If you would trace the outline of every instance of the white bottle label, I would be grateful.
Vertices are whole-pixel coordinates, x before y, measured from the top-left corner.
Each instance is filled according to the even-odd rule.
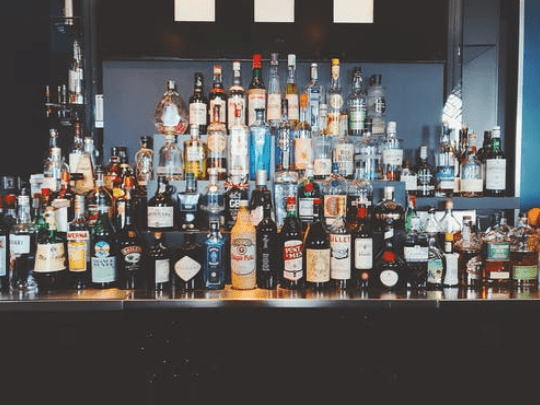
[[[206,125],[207,107],[206,103],[191,103],[189,106],[189,123],[196,125]]]
[[[302,240],[289,240],[284,243],[283,251],[284,269],[283,277],[288,280],[295,281],[301,279],[303,275],[302,260]]]
[[[461,191],[464,192],[474,192],[481,193],[483,190],[483,180],[481,179],[463,179],[462,177],[461,182]]]
[[[354,264],[356,269],[363,270],[370,270],[373,266],[373,238],[356,238],[354,242],[355,244],[355,260]]]
[[[298,203],[298,210],[299,218],[300,220],[311,221],[313,220],[313,198],[299,198]]]
[[[256,272],[256,247],[251,239],[243,238],[239,238],[231,240],[231,271],[235,274],[243,276]]]
[[[486,190],[506,190],[506,159],[487,159],[486,162]]]
[[[69,200],[65,199],[55,199],[51,204],[55,209],[55,214],[57,227],[57,231],[62,232],[68,232],[68,212]]]
[[[228,99],[228,124],[229,130],[235,122],[239,122],[245,125],[245,98],[239,95],[234,95]],[[235,117],[235,115],[237,108],[239,112],[239,117]]]
[[[216,98],[209,101],[209,113],[211,113],[215,110],[213,106],[219,105],[220,107],[219,111],[218,122],[225,124],[227,115],[226,112],[226,103],[224,99],[220,98]],[[214,120],[214,117],[210,116],[210,120]]]
[[[30,239],[31,239],[30,235],[23,235],[11,234],[9,240],[10,255],[15,255],[30,254]]]
[[[202,147],[198,145],[191,145],[186,148],[186,153],[187,161],[190,162],[198,162],[202,160],[203,158],[204,153]]]
[[[169,228],[174,226],[174,207],[150,207],[150,205],[147,209],[148,227],[153,228]]]
[[[346,280],[351,279],[351,256],[350,252],[351,248],[351,235],[347,234],[330,234],[331,256],[331,262],[330,266],[331,270],[331,279]]]
[[[318,159],[314,159],[314,175],[319,176],[328,176],[331,172],[332,164],[332,160],[328,158],[316,158]]]
[[[67,234],[68,263],[69,271],[80,272],[87,271],[87,259],[90,253],[90,238],[89,231],[69,231]]]
[[[200,263],[188,256],[186,256],[176,262],[174,266],[174,270],[178,277],[187,282],[197,275],[202,267]]]
[[[281,98],[280,94],[271,93],[273,94],[268,94],[267,109],[268,110],[267,115],[267,121],[275,120],[278,121],[281,119]]]
[[[379,277],[382,284],[387,287],[391,287],[395,286],[398,282],[399,280],[399,276],[396,271],[392,270],[384,270],[380,273]]]
[[[336,144],[334,151],[335,155],[334,161],[338,164],[340,172],[346,176],[351,176],[354,171],[354,144]]]
[[[78,170],[79,161],[82,155],[82,153],[70,153],[69,155],[68,164],[70,173],[78,173],[77,168]]]
[[[92,282],[97,283],[105,283],[114,282],[116,279],[116,256],[109,257],[92,257],[91,260],[92,271],[91,269],[92,277]]]
[[[289,120],[299,120],[299,98],[298,94],[286,94],[286,99],[288,103],[288,116]]]
[[[6,261],[7,251],[7,239],[5,235],[1,235],[0,238],[0,276],[5,276],[7,273]]]
[[[207,136],[207,143],[209,154],[213,154],[220,155],[226,153],[227,143],[227,139],[224,134],[217,133],[213,133]]]
[[[417,176],[414,174],[404,174],[402,173],[401,177],[401,181],[405,183],[405,187],[406,191],[416,191],[417,189]]]
[[[37,244],[34,272],[54,272],[64,270],[66,269],[65,260],[65,251],[63,243],[56,243],[52,244]]]
[[[264,214],[263,210],[263,206],[259,206],[250,211],[250,217],[252,225],[256,227],[261,221],[263,218],[263,214]]]
[[[312,144],[312,138],[297,138],[294,140],[295,154],[295,164],[297,170],[305,170],[309,164],[311,164],[313,159],[312,152],[313,151]]]
[[[387,150],[383,150],[382,157],[384,165],[385,164],[395,165],[398,166],[402,165],[403,159],[403,150],[401,149],[385,149]]]
[[[330,279],[330,249],[311,249],[307,248],[306,251],[306,280],[309,282],[328,282]]]
[[[170,281],[170,260],[168,259],[157,259],[159,260],[155,260],[155,282],[158,283],[165,283]]]
[[[262,89],[253,89],[248,91],[248,103],[249,107],[248,116],[248,126],[252,125],[255,121],[256,117],[255,113],[255,109],[261,108],[266,110],[266,90]]]
[[[406,262],[428,262],[428,247],[424,247],[417,245],[413,246],[404,246],[404,258]]]
[[[453,286],[458,284],[459,281],[458,276],[458,263],[459,253],[450,253],[448,254],[444,254],[446,267],[446,272],[445,277],[443,281],[445,285]]]

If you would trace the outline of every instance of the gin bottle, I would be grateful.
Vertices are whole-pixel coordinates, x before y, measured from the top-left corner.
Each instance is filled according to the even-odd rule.
[[[219,104],[214,106],[213,114],[210,125],[208,126],[207,143],[207,150],[208,154],[207,159],[207,170],[209,172],[211,168],[217,171],[218,180],[225,180],[227,176],[227,137],[226,126],[219,122],[220,108],[221,108]]]
[[[228,103],[227,107],[228,117],[228,129],[230,130],[233,124],[241,123],[245,125],[246,121],[246,97],[244,87],[242,86],[241,67],[241,63],[238,61],[233,61],[233,75],[232,84],[228,92]]]
[[[161,134],[174,136],[184,134],[188,128],[189,122],[189,113],[185,106],[185,103],[176,90],[176,85],[174,81],[168,79],[167,84],[167,88],[165,92],[158,102],[154,112],[154,120],[157,131]]]
[[[206,133],[207,125],[207,120],[208,100],[204,94],[203,83],[203,75],[197,72],[194,76],[194,91],[192,95],[189,99],[189,121],[190,125],[194,125],[198,126],[200,133]]]
[[[386,103],[386,91],[382,84],[382,75],[378,74],[371,76],[369,80],[368,99],[368,117],[371,118],[373,125],[373,135],[384,135],[385,131]]]
[[[403,140],[396,137],[396,122],[390,121],[387,128],[387,136],[382,141],[382,153],[383,179],[390,181],[400,181],[403,159]]]
[[[320,104],[325,102],[325,91],[324,86],[319,83],[318,72],[318,63],[311,63],[311,78],[305,90],[308,98],[308,110],[307,117],[313,133],[319,133],[322,129],[319,121],[320,109],[319,111]]]
[[[274,129],[279,126],[282,112],[281,103],[281,96],[280,83],[278,69],[279,66],[277,53],[271,53],[270,68],[268,84],[267,105],[267,119],[270,127]]]
[[[352,88],[347,101],[348,113],[348,130],[349,135],[362,135],[364,129],[364,125],[367,113],[367,94],[363,87],[362,71],[360,67],[355,67],[353,74]]]
[[[202,289],[203,284],[202,279],[202,272],[204,251],[202,246],[196,240],[196,234],[192,232],[183,232],[184,239],[178,250],[174,253],[172,258],[173,280],[173,287],[180,291],[189,291]]]
[[[249,150],[250,164],[249,162],[250,180],[256,180],[256,173],[260,170],[264,170],[268,176],[270,172],[272,141],[270,127],[265,122],[264,113],[264,109],[256,109],[256,121],[249,127],[250,137],[250,146]]]
[[[422,197],[430,197],[434,196],[435,192],[435,180],[434,169],[428,162],[427,150],[427,146],[423,145],[420,147],[420,151],[419,160],[416,169],[417,182],[416,195]]]
[[[354,159],[355,171],[357,174],[360,169],[363,169],[365,178],[369,180],[378,180],[382,179],[381,164],[382,166],[381,145],[377,138],[372,137],[371,128],[372,128],[371,119],[366,119],[363,135],[355,144]]]
[[[185,190],[182,192],[178,193],[178,201],[180,218],[181,228],[184,231],[192,231],[200,229],[199,208],[200,195],[197,191],[197,181],[193,173],[187,173],[186,177]]]
[[[226,265],[229,261],[228,251],[229,247],[227,242],[219,230],[219,224],[216,220],[209,223],[209,233],[203,244],[204,255],[203,260],[203,267],[202,274],[203,288],[207,290],[220,290],[225,288],[225,283],[227,266]]]

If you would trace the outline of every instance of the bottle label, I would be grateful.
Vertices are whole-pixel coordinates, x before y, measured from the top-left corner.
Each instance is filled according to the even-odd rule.
[[[239,95],[232,95],[228,100],[228,123],[229,129],[234,123],[238,122],[244,124],[245,122],[245,100],[243,96]],[[239,112],[239,117],[235,116],[237,109]]]
[[[331,172],[332,166],[332,160],[329,158],[315,158],[314,161],[314,175],[324,177],[328,176]]]
[[[313,198],[299,198],[298,201],[298,207],[299,219],[302,221],[312,221],[313,219]]]
[[[141,263],[142,251],[142,247],[138,245],[131,245],[133,246],[128,246],[121,249],[124,270],[129,271],[127,272],[133,271],[137,271],[140,267]]]
[[[483,190],[483,180],[481,179],[467,179],[461,178],[461,191],[464,192],[470,192],[481,193]]]
[[[253,241],[247,238],[233,238],[231,241],[231,271],[237,275],[244,276],[248,275],[256,271],[256,247]]]
[[[207,257],[207,285],[220,286],[223,284],[223,280],[220,277],[221,271],[220,271],[223,265],[221,261],[222,261],[222,248],[217,246],[209,246],[207,252],[206,259]]]
[[[66,269],[65,260],[65,251],[63,243],[55,243],[51,244],[37,244],[34,272],[52,272],[61,271]]]
[[[147,207],[148,223],[148,228],[169,228],[174,226],[174,207],[151,207]]]
[[[281,98],[280,94],[276,94],[272,93],[273,94],[268,94],[267,109],[268,110],[267,115],[267,121],[273,121],[271,120],[279,121],[281,117]]]
[[[75,187],[78,193],[84,194],[94,189],[95,188],[91,156],[87,153],[83,153],[79,158],[76,170],[78,174],[79,173],[83,174],[83,179],[75,181]]]
[[[299,120],[299,98],[298,94],[286,94],[286,99],[288,103],[288,116],[289,120]]]
[[[6,276],[7,274],[6,258],[7,256],[7,237],[4,235],[0,235],[0,277],[2,276]]]
[[[401,166],[403,161],[403,150],[401,149],[387,149],[382,151],[382,159],[384,164],[392,165]]]
[[[77,169],[79,164],[80,158],[82,155],[82,153],[71,153],[69,154],[68,163],[70,173],[78,173]]]
[[[459,281],[458,274],[458,263],[459,253],[451,253],[449,254],[444,254],[446,267],[446,273],[444,279],[444,284],[449,286],[453,286],[458,285]]]
[[[108,256],[108,253],[101,255],[102,253],[97,251],[97,246],[99,243],[101,248],[104,248],[107,243],[103,241],[99,241],[96,245],[96,256],[91,258],[91,266],[92,282],[97,283],[105,283],[114,282],[116,279],[116,256]]]
[[[10,234],[9,241],[10,255],[16,255],[29,254],[31,250],[31,242],[30,244],[31,239],[30,235],[24,235]]]
[[[55,199],[51,204],[55,209],[55,214],[57,227],[57,231],[62,232],[68,232],[68,209],[70,201],[66,199]]]
[[[350,252],[351,248],[351,235],[347,234],[330,234],[331,256],[331,261],[330,265],[331,271],[331,279],[346,280],[351,279],[351,256]]]
[[[538,276],[538,266],[534,265],[530,266],[513,266],[513,279],[516,280],[522,280],[526,281],[531,280],[536,280]]]
[[[202,146],[198,145],[191,145],[186,148],[186,153],[187,161],[190,162],[199,162],[203,159],[204,155],[203,149]]]
[[[340,113],[338,112],[329,112],[327,115],[326,129],[328,135],[338,136],[340,132]]]
[[[264,215],[263,206],[259,206],[253,209],[252,209],[250,213],[250,217],[252,225],[256,227],[262,220]]]
[[[397,272],[395,270],[391,270],[387,269],[382,271],[381,272],[379,276],[381,283],[385,286],[389,288],[393,287],[397,284],[399,280],[399,276]]]
[[[339,217],[345,215],[346,197],[345,195],[324,195],[324,216],[328,225],[334,220]]]
[[[330,279],[330,249],[311,249],[307,248],[306,251],[306,280],[309,282],[328,282]]]
[[[198,274],[201,268],[201,264],[192,258],[188,256],[184,256],[184,257],[177,261],[174,265],[174,270],[179,278],[186,282],[190,280]]]
[[[333,109],[340,110],[344,103],[343,98],[340,94],[332,94],[329,99],[329,104]]]
[[[510,260],[510,247],[509,243],[487,243],[486,261],[506,261]]]
[[[438,259],[433,259],[428,261],[428,268],[427,279],[428,283],[435,284],[441,284],[443,277],[443,263],[442,259],[436,258]]]
[[[312,163],[313,158],[312,153],[313,150],[312,145],[312,138],[297,138],[294,140],[295,154],[295,164],[297,170],[304,170],[307,168],[308,164]]]
[[[349,129],[355,131],[360,131],[364,129],[364,124],[366,116],[366,112],[365,109],[361,108],[361,106],[356,106],[352,108],[354,108],[349,111]]]
[[[283,251],[284,267],[283,277],[288,280],[295,281],[300,280],[303,275],[303,258],[302,254],[303,250],[302,240],[289,240],[284,243]]]
[[[207,109],[207,105],[204,103],[190,103],[189,108],[189,123],[196,125],[206,125]]]
[[[428,262],[428,247],[424,247],[419,245],[413,246],[405,246],[403,251],[406,262]]]
[[[265,233],[266,234],[259,234],[258,238],[258,242],[260,247],[259,253],[261,254],[260,261],[260,271],[265,272],[270,272],[273,266],[271,262],[272,260],[272,253],[274,253],[272,250],[272,239],[270,235]]]
[[[437,172],[436,177],[437,175],[438,188],[447,190],[445,189],[453,190],[455,181],[455,166],[437,166]]]
[[[338,165],[339,171],[342,175],[348,176],[352,176],[354,171],[354,144],[339,144],[335,146],[334,151],[335,155],[334,160]]]
[[[155,260],[155,265],[154,269],[155,273],[155,283],[166,283],[170,281],[170,260],[168,259],[159,259]]]
[[[211,100],[210,99],[209,106],[209,112],[211,112],[215,111],[215,106],[218,105],[220,106],[219,113],[217,119],[219,123],[225,124],[227,116],[226,115],[226,101],[220,97],[219,97]],[[210,119],[212,120],[215,118],[211,116],[210,115]]]
[[[89,257],[90,249],[90,236],[88,231],[71,231],[67,233],[68,266],[69,271],[78,272],[83,272],[88,270],[87,265],[87,258]]]
[[[265,109],[266,107],[266,89],[252,89],[248,91],[248,103],[249,107],[248,118],[248,126],[250,126],[254,123],[256,119],[255,110],[260,108]]]
[[[402,173],[401,177],[401,181],[405,183],[405,190],[408,191],[416,191],[417,189],[417,177],[415,174],[409,173]]]
[[[207,143],[208,149],[210,156],[211,154],[220,155],[225,154],[227,146],[227,139],[225,135],[221,133],[214,132],[209,134],[207,138]]]
[[[486,159],[486,190],[506,190],[506,159]]]
[[[355,258],[354,265],[356,269],[363,270],[370,270],[373,266],[373,238],[356,238],[354,242],[355,246]]]

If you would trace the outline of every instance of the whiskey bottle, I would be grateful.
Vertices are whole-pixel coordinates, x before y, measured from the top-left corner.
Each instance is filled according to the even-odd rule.
[[[183,242],[175,254],[173,254],[172,262],[173,274],[173,285],[175,289],[182,291],[190,291],[202,289],[203,284],[202,279],[203,251],[202,246],[196,242],[196,233],[190,232],[185,232]]]
[[[69,229],[67,233],[67,243],[68,267],[70,282],[70,287],[74,289],[83,289],[89,287],[90,279],[90,228],[86,217],[85,202],[85,196],[81,195],[76,195],[74,199],[75,212],[73,221],[69,222]]]
[[[241,65],[240,61],[233,61],[233,75],[232,84],[228,92],[228,103],[227,107],[228,117],[228,129],[230,130],[233,124],[241,124],[246,125],[246,97],[244,89],[242,85],[241,69]]]
[[[496,126],[491,132],[492,138],[491,148],[486,156],[485,169],[486,182],[485,185],[485,192],[486,196],[505,196],[507,191],[506,176],[506,158],[504,153],[501,148],[500,127]]]
[[[220,290],[225,288],[225,284],[227,267],[227,263],[229,263],[229,255],[228,257],[229,248],[228,243],[219,230],[219,222],[212,220],[209,225],[209,233],[203,244],[204,255],[202,276],[203,282],[203,288],[207,290]]]
[[[266,87],[262,78],[262,56],[259,54],[253,54],[253,61],[252,78],[249,85],[247,93],[248,95],[248,117],[247,124],[248,126],[252,125],[256,118],[255,109],[260,108],[266,110],[266,93],[267,95]]]
[[[268,177],[270,172],[270,168],[272,144],[272,140],[270,128],[265,122],[264,114],[264,110],[260,109],[255,110],[256,120],[249,128],[249,137],[250,141],[249,156],[249,164],[250,180],[256,180],[256,175],[259,170],[264,170]]]
[[[242,290],[256,288],[256,268],[257,263],[256,240],[256,229],[251,223],[246,200],[241,200],[237,220],[231,231],[230,255],[231,265],[231,276],[232,288]]]
[[[104,185],[111,195],[114,187],[120,182],[120,162],[118,154],[118,147],[114,146],[111,148],[109,160],[107,165],[104,169]]]
[[[208,116],[208,100],[204,94],[203,83],[203,75],[198,72],[194,74],[194,91],[192,95],[189,99],[189,124],[198,126],[199,132],[203,134],[206,133]]]
[[[176,209],[172,194],[174,189],[163,176],[158,176],[158,187],[155,195],[148,201],[147,216],[148,229],[152,231],[170,231],[174,229],[176,225]]]
[[[499,213],[495,213],[493,217],[493,222],[491,228],[482,238],[485,262],[483,278],[484,284],[489,287],[501,288],[507,288],[510,286],[511,274],[511,257],[510,247],[511,241],[508,227],[506,225],[506,218],[501,217]]]
[[[484,265],[481,251],[482,247],[482,243],[472,226],[472,218],[469,216],[464,216],[462,229],[453,246],[454,250],[459,254],[458,263],[458,270],[459,286],[465,289],[479,290],[482,285],[483,269]]]
[[[280,82],[278,70],[279,65],[277,53],[271,53],[270,68],[268,84],[267,105],[267,119],[270,127],[275,130],[279,126],[282,112],[281,97]]]
[[[348,133],[355,136],[362,135],[364,129],[364,125],[367,113],[367,94],[363,87],[362,71],[360,67],[355,67],[353,71],[352,89],[347,101],[348,113]]]
[[[189,122],[189,113],[185,106],[185,103],[176,90],[176,83],[172,80],[168,80],[166,86],[167,88],[165,92],[158,102],[154,111],[154,121],[157,131],[161,134],[174,136],[184,134],[188,128]]]
[[[461,195],[465,197],[479,197],[483,195],[484,185],[484,180],[483,165],[478,159],[476,153],[476,146],[469,144],[469,152],[460,166],[460,173]]]
[[[154,232],[153,236],[154,240],[149,247],[148,252],[148,268],[149,270],[148,274],[149,280],[148,285],[149,289],[153,289],[155,291],[162,291],[168,288],[171,282],[170,253],[163,239],[163,232]]]
[[[227,137],[226,126],[219,122],[220,110],[220,105],[216,104],[212,113],[211,123],[208,127],[207,142],[207,153],[208,153],[206,166],[208,172],[212,169],[216,170],[218,178],[218,180],[225,180],[227,177]]]
[[[258,288],[267,289],[276,289],[279,281],[279,269],[275,262],[278,251],[278,236],[276,222],[271,218],[272,205],[270,199],[265,204],[263,210],[263,218],[256,227],[257,264],[256,275]]]
[[[297,216],[296,202],[294,197],[287,197],[287,215],[283,226],[279,235],[279,246],[281,250],[278,256],[282,262],[278,267],[282,270],[280,286],[285,289],[290,290],[299,290],[303,285],[305,280],[303,255],[304,257],[302,226]]]
[[[184,172],[187,179],[188,173],[192,173],[196,179],[206,179],[207,175],[206,165],[207,163],[207,144],[199,138],[199,130],[197,125],[190,125],[190,139],[184,141],[184,166],[185,164]]]
[[[309,228],[305,241],[306,280],[307,286],[312,289],[319,290],[327,288],[330,283],[330,270],[331,248],[329,238],[323,221],[322,210],[322,199],[314,199],[314,221]]]
[[[288,73],[285,92],[288,105],[288,116],[292,127],[296,129],[299,119],[299,101],[298,88],[296,80],[296,54],[288,54]]]
[[[213,115],[214,107],[219,105],[219,115],[217,121],[218,122],[226,126],[227,120],[227,95],[223,86],[222,77],[222,69],[221,65],[214,65],[213,72],[213,85],[209,93],[209,109],[208,113]],[[213,117],[211,116],[208,118],[210,119]]]
[[[510,257],[511,267],[511,276],[513,288],[518,291],[535,291],[538,287],[538,257],[537,253],[538,241],[538,237],[534,230],[529,226],[527,215],[520,212],[518,224],[510,233],[511,247]]]

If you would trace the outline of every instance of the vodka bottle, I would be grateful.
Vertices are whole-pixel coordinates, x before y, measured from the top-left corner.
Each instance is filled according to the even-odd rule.
[[[265,121],[263,109],[256,109],[256,121],[249,127],[250,137],[250,145],[249,152],[250,164],[249,162],[250,179],[255,181],[257,171],[264,170],[268,176],[270,172],[272,140],[270,128]]]
[[[249,174],[249,128],[239,120],[239,110],[236,110],[236,117],[237,119],[235,124],[231,126],[229,140],[229,151],[228,155],[229,173],[230,176],[238,176],[242,178],[248,178]]]
[[[246,124],[246,97],[244,87],[242,86],[241,67],[241,63],[238,61],[233,61],[233,75],[232,84],[228,91],[228,103],[227,107],[228,117],[228,129],[230,130],[233,124],[239,123]]]
[[[382,84],[382,75],[378,74],[376,75],[372,75],[369,80],[368,99],[368,117],[372,119],[373,127],[373,135],[383,135],[385,132],[386,100],[386,91]]]
[[[290,129],[285,127],[280,127],[278,138],[281,138],[277,141],[281,141],[281,145],[278,149],[280,154],[279,160],[281,164],[278,171],[275,173],[274,188],[275,196],[274,194],[275,203],[274,203],[276,218],[276,222],[279,230],[282,227],[286,216],[286,202],[288,197],[294,197],[296,201],[298,194],[298,173],[292,170],[292,166],[290,166],[290,142],[287,148],[285,145],[289,134],[290,136]]]
[[[365,125],[362,138],[359,139],[355,145],[355,152],[354,157],[355,171],[357,174],[359,170],[363,168],[365,179],[372,180],[378,180],[382,178],[381,165],[382,161],[381,150],[381,143],[374,137],[372,137],[371,129],[372,127],[370,119],[367,119]]]
[[[276,133],[275,158],[275,167],[277,172],[284,170],[294,170],[295,166],[294,157],[294,147],[293,131],[289,123],[287,112],[288,108],[286,100],[283,100],[282,114],[282,118]]]
[[[383,179],[390,181],[400,181],[403,159],[403,140],[396,137],[396,123],[393,121],[389,121],[387,129],[387,136],[382,141],[382,153]]]
[[[278,127],[280,123],[282,110],[281,107],[281,96],[280,83],[278,69],[279,66],[277,53],[271,53],[270,70],[268,83],[267,106],[267,119],[270,127],[274,129]]]
[[[318,133],[322,130],[319,120],[320,109],[319,111],[320,104],[325,102],[325,88],[319,83],[318,72],[318,67],[317,63],[311,63],[311,76],[310,81],[305,90],[308,98],[308,112],[307,117],[313,133]]]

